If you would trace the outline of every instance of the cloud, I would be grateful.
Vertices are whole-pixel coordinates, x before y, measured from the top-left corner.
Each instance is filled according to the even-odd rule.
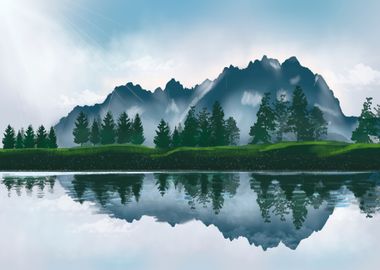
[[[98,103],[104,100],[106,98],[102,95],[98,95],[98,94],[87,89],[83,91],[78,93],[73,93],[73,95],[72,96],[62,95],[60,96],[61,100],[61,106],[65,108],[69,107],[73,107],[77,105],[82,105]]]
[[[243,95],[241,99],[241,104],[244,105],[248,105],[253,107],[257,107],[260,104],[262,97],[260,94],[249,91],[244,91]]]

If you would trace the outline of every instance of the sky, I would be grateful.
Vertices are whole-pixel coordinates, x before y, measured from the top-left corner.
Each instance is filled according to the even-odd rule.
[[[186,1],[164,0],[141,0],[137,1],[123,0],[0,0],[0,129],[9,123],[18,128],[32,124],[53,125],[76,105],[91,105],[97,102],[102,102],[115,86],[125,84],[130,81],[150,90],[163,86],[173,77],[189,88],[207,79],[214,79],[228,65],[244,67],[252,60],[261,59],[263,55],[283,61],[295,55],[303,65],[323,76],[340,101],[344,113],[348,115],[359,115],[364,98],[372,95],[375,104],[380,102],[380,37],[377,33],[377,28],[380,24],[380,2],[376,0],[359,1],[349,0],[326,0],[314,1],[292,0],[285,1],[279,0],[200,0]]]

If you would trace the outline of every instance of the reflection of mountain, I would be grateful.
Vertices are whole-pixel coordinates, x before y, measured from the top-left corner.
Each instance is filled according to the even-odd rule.
[[[236,173],[181,173],[175,174],[165,173],[151,174],[79,175],[58,176],[57,178],[70,196],[81,203],[85,201],[95,202],[101,212],[131,222],[145,215],[155,217],[158,221],[167,222],[173,226],[195,219],[218,228],[225,238],[234,239],[242,236],[250,242],[265,249],[277,246],[280,242],[294,250],[302,240],[310,236],[313,232],[321,230],[337,205],[358,202],[361,211],[369,217],[380,210],[380,178],[378,174],[314,175],[280,175]],[[3,184],[9,189],[21,190],[24,186],[30,192],[36,188],[41,197],[46,186],[51,192],[54,186],[54,177],[33,178],[29,177],[4,177]]]
[[[131,117],[138,112],[142,117],[148,144],[152,144],[152,138],[158,122],[162,117],[173,126],[179,123],[183,118],[190,106],[195,105],[200,109],[204,107],[211,108],[213,103],[217,100],[222,104],[227,116],[234,116],[241,131],[242,143],[248,142],[249,127],[255,122],[256,114],[261,98],[265,92],[271,92],[273,98],[283,93],[290,97],[296,85],[300,85],[304,90],[310,104],[320,107],[329,123],[329,138],[337,140],[348,140],[356,122],[356,118],[345,116],[341,110],[339,102],[322,77],[301,65],[294,56],[281,63],[275,59],[270,59],[265,56],[260,60],[251,61],[247,67],[242,69],[232,66],[224,68],[220,75],[214,81],[206,80],[200,84],[188,89],[173,79],[168,82],[164,89],[159,88],[154,91],[145,90],[141,86],[130,83],[115,88],[102,103],[91,106],[76,107],[55,126],[61,146],[73,146],[72,130],[75,120],[80,111],[84,111],[91,119],[105,116],[106,111],[111,110],[116,116],[125,110]]]

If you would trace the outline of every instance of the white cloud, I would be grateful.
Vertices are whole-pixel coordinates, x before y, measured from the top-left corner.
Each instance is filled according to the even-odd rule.
[[[86,89],[86,90],[83,91],[78,93],[73,93],[73,95],[72,96],[62,95],[60,97],[62,102],[61,104],[64,108],[73,107],[77,105],[82,105],[98,103],[104,100],[106,98],[102,95],[99,95],[96,93]]]
[[[172,98],[171,102],[167,108],[166,107],[165,113],[167,114],[172,112],[175,113],[179,113],[179,109],[177,105],[173,99]]]
[[[253,91],[244,91],[244,92],[242,96],[241,101],[242,105],[248,105],[253,107],[257,107],[260,104],[262,97],[260,94],[252,92]]]

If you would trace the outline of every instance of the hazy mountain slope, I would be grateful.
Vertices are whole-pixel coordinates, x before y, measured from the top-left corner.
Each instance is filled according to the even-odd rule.
[[[191,105],[196,105],[198,110],[204,107],[211,108],[213,103],[217,100],[221,103],[225,110],[226,116],[231,115],[235,117],[241,130],[241,143],[247,143],[249,139],[249,128],[256,120],[256,112],[262,96],[266,92],[271,92],[273,98],[283,93],[290,98],[296,84],[302,87],[311,105],[319,106],[324,112],[326,118],[329,122],[329,135],[330,139],[348,140],[356,122],[356,117],[346,117],[341,110],[339,102],[321,75],[315,74],[307,68],[302,66],[294,56],[281,63],[277,60],[264,57],[260,60],[251,61],[247,67],[242,69],[232,66],[225,68],[219,76],[213,81],[207,80],[191,89],[184,88],[181,84],[173,79],[168,82],[164,89],[158,88],[154,91],[147,91],[139,86],[128,83],[124,86],[117,86],[103,103],[91,106],[75,107],[66,117],[62,118],[56,126],[60,146],[73,146],[72,131],[75,119],[80,111],[84,111],[90,119],[103,117],[108,110],[112,111],[116,119],[120,112],[126,111],[132,118],[136,112],[141,114],[145,130],[146,144],[151,145],[155,129],[160,119],[163,118],[170,123],[172,127],[182,121]]]

